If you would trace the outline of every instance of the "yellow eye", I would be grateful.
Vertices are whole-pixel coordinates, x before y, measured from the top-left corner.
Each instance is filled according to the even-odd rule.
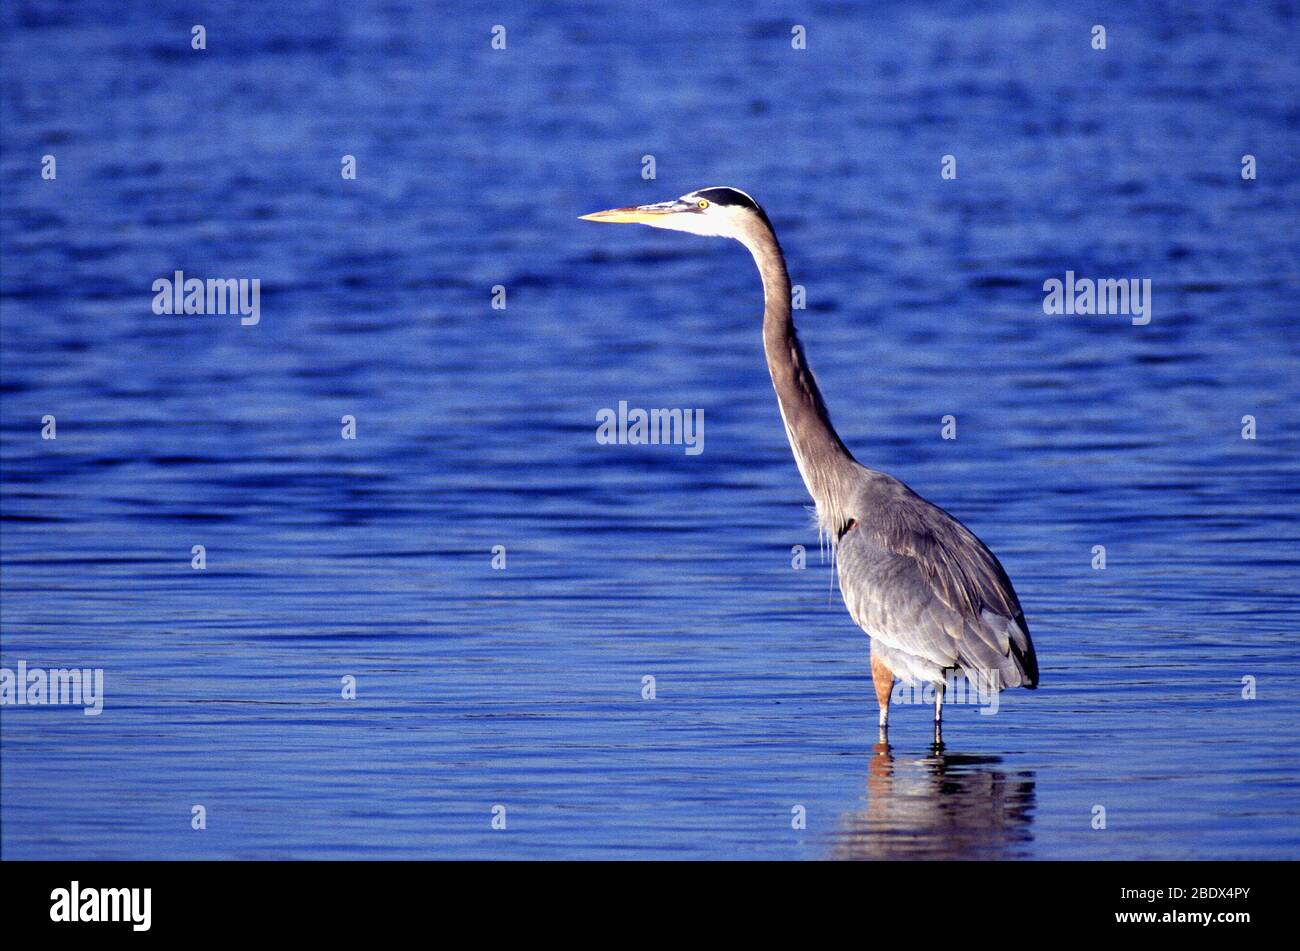
[[[710,204],[708,200],[702,198],[697,201],[697,206],[700,210],[704,210],[708,208]]]

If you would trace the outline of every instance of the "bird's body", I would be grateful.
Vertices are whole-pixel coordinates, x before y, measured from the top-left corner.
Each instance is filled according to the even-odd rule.
[[[889,475],[858,464],[836,433],[795,331],[791,311],[790,283],[781,249],[766,214],[748,195],[733,188],[701,189],[671,202],[595,213],[586,219],[638,223],[696,234],[736,238],[750,250],[761,274],[765,301],[763,327],[764,350],[788,439],[799,471],[815,503],[820,533],[831,543],[842,595],[851,617],[871,638],[872,673],[885,731],[893,679],[936,685],[935,742],[940,742],[940,709],[948,673],[961,672],[979,691],[1037,686],[1037,661],[1020,604],[1009,579],[993,553],[960,522]]]

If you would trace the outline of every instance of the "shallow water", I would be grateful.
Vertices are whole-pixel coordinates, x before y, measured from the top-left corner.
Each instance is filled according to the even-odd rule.
[[[1294,8],[1115,7],[1081,18],[1049,3],[1006,5],[975,19],[965,4],[810,7],[807,51],[790,50],[790,21],[709,3],[628,8],[473,5],[437,18],[421,4],[364,2],[211,16],[206,53],[189,51],[190,8],[87,3],[54,14],[12,5],[0,13],[3,58],[0,649],[4,665],[103,667],[104,714],[50,706],[0,710],[0,845],[6,858],[623,857],[1300,858],[1300,694],[1296,673],[1300,387],[1297,371],[1297,34]],[[996,717],[950,705],[944,754],[930,753],[927,709],[897,708],[888,751],[877,748],[866,643],[833,591],[762,362],[758,278],[738,245],[576,221],[577,214],[724,182],[748,189],[769,209],[809,307],[796,317],[839,430],[863,463],[893,473],[967,523],[1000,555],[1024,603],[1042,666],[1041,690],[1008,692]],[[180,268],[191,276],[260,278],[262,321],[153,315],[151,282]],[[1152,279],[1152,321],[1043,315],[1041,282],[1065,274]],[[705,449],[598,445],[595,413],[619,403],[705,410]],[[1092,16],[1109,27],[1107,51],[1088,48]],[[358,179],[340,179],[341,155],[357,155]],[[508,26],[507,50],[488,47],[494,23]],[[1258,180],[1239,178],[1245,152],[1258,157]],[[58,157],[56,181],[37,175],[44,153]],[[957,180],[939,178],[941,155],[957,156]],[[340,439],[342,415],[357,417],[357,440]],[[57,440],[39,438],[43,415],[57,417]],[[794,545],[808,547],[807,570],[791,570]],[[206,807],[207,830],[190,829],[193,805]],[[945,414],[957,417],[957,439],[939,438]]]

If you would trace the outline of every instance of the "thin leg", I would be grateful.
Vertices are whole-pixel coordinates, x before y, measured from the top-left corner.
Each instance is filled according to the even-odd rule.
[[[879,706],[879,727],[882,743],[887,733],[889,706],[894,678],[892,671],[873,653],[871,660],[871,667],[876,696]]]
[[[936,747],[942,746],[942,733],[941,729],[942,715],[942,705],[946,687],[945,683],[936,684],[935,703],[934,730],[934,743]]]

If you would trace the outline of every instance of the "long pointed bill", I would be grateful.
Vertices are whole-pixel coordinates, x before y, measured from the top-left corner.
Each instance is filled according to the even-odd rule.
[[[612,209],[580,216],[580,220],[587,220],[610,223],[653,223],[662,217],[682,210],[680,202],[675,200],[661,203]]]

